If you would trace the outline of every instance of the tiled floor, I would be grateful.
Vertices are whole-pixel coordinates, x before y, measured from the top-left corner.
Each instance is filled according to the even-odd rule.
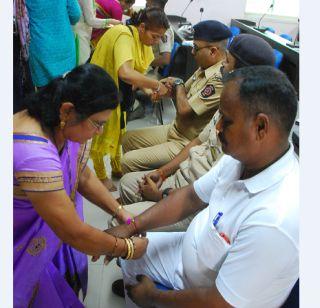
[[[84,303],[87,308],[116,308],[125,307],[125,303],[123,299],[113,294],[111,290],[111,286],[112,282],[122,277],[120,268],[116,265],[114,260],[108,265],[103,265],[103,258],[94,263],[89,259],[89,272],[88,291]],[[86,200],[84,200],[84,211],[85,221],[91,225],[101,229],[105,229],[110,216],[103,211]],[[153,126],[158,124],[155,115],[149,115],[143,119],[132,121],[128,123],[128,130],[144,127]],[[164,111],[163,116],[164,124],[170,123],[175,116],[175,108],[170,100],[166,100],[164,103]],[[116,199],[119,195],[118,192],[112,193]],[[92,163],[89,159],[89,165],[93,170]],[[114,183],[118,185],[118,181]]]

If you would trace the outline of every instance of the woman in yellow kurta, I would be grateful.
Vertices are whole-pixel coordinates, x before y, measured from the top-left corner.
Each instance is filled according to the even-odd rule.
[[[169,26],[165,13],[161,10],[156,8],[150,8],[134,13],[130,21],[130,26],[119,25],[115,26],[106,32],[100,40],[92,57],[91,63],[98,65],[105,69],[114,80],[119,89],[119,79],[135,88],[151,89],[155,93],[162,95],[167,92],[167,88],[157,80],[149,78],[143,75],[146,71],[153,59],[152,45],[158,44],[161,38]],[[114,190],[115,188],[111,180],[108,178],[104,162],[104,156],[109,154],[111,159],[112,174],[117,175],[121,174],[120,157],[121,159],[121,137],[125,132],[125,115],[119,105],[114,111],[104,127],[103,134],[94,138],[90,154],[94,164],[95,171],[98,177],[108,189]],[[121,126],[120,121],[121,117],[123,121]]]

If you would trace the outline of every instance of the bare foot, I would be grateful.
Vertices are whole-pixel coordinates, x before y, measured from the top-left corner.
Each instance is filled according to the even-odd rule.
[[[102,183],[110,192],[117,191],[117,187],[116,187],[111,179],[106,178],[106,179],[101,180]]]

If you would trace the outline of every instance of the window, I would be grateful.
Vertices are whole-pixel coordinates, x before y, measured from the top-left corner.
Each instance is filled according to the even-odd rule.
[[[269,15],[285,16],[292,17],[298,17],[299,15],[299,0],[247,0],[246,5],[246,13],[262,14],[266,13]],[[269,8],[271,4],[273,4],[273,8],[267,9]]]

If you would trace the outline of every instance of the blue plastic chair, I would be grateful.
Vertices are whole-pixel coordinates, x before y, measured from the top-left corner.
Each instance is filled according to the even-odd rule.
[[[240,32],[241,32],[239,27],[234,26],[230,26],[229,28],[233,36],[236,36],[240,34]]]
[[[293,39],[291,38],[293,37],[288,34],[280,34],[280,38],[281,37],[285,39],[287,39],[287,40],[292,42]]]
[[[279,51],[275,49],[274,50],[274,54],[276,59],[275,61],[275,65],[273,65],[277,68],[279,68],[283,58],[283,53],[282,53]]]
[[[165,291],[174,290],[172,289],[167,287],[160,283],[156,282],[154,282],[157,289],[164,291]]]
[[[267,31],[274,33],[275,33],[275,29],[271,27],[267,27],[266,30]]]
[[[173,49],[172,47],[170,58],[170,63],[168,65],[164,66],[164,67],[161,73],[162,77],[167,77],[169,75],[169,71],[173,61],[174,56],[177,50],[180,46],[181,45],[177,42],[174,42]]]

